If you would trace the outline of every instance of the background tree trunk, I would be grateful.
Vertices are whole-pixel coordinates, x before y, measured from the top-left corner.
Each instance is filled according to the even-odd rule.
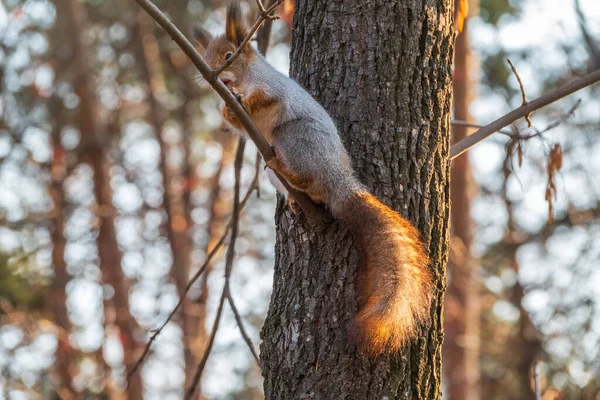
[[[358,254],[345,229],[334,223],[318,229],[308,227],[301,216],[292,216],[280,201],[276,214],[277,236],[274,287],[269,312],[263,328],[261,352],[266,399],[298,398],[309,399],[438,399],[441,393],[442,296],[444,289],[449,203],[449,167],[448,163],[451,80],[454,34],[451,0],[390,2],[383,0],[339,0],[316,2],[296,1],[290,73],[322,103],[337,122],[343,140],[353,159],[358,176],[377,197],[410,219],[421,231],[429,250],[438,290],[431,314],[431,325],[412,346],[406,347],[400,356],[381,356],[374,360],[358,355],[349,335],[349,328],[357,309],[354,279]]]
[[[443,351],[445,376],[447,380],[447,392],[450,400],[476,400],[480,398],[480,384],[479,347],[480,330],[479,293],[475,271],[478,265],[471,252],[472,236],[471,200],[476,190],[468,155],[454,159],[451,172],[451,222],[452,228],[451,249],[448,267],[448,286],[445,299],[444,322],[445,339]],[[474,87],[471,71],[472,65],[469,41],[468,15],[463,21],[463,29],[456,39],[453,84],[453,100],[454,116],[455,120],[470,121],[469,106],[473,97]],[[455,144],[467,136],[468,128],[461,126],[452,126],[452,140]],[[469,5],[469,15],[473,14],[473,8],[477,8],[477,0],[470,0]],[[459,0],[455,0],[455,9],[459,8]]]
[[[539,360],[543,353],[543,349],[537,329],[530,316],[522,303],[525,296],[525,289],[518,279],[520,266],[517,258],[518,244],[518,223],[513,209],[514,205],[509,196],[508,191],[509,178],[513,173],[511,166],[511,152],[509,148],[503,166],[503,173],[504,177],[502,189],[502,195],[507,215],[507,229],[503,240],[506,245],[506,254],[509,267],[514,271],[517,280],[509,291],[508,299],[519,312],[518,330],[513,348],[516,350],[513,357],[519,398],[526,399],[536,399],[532,378],[532,369],[535,362]]]
[[[57,393],[57,397],[69,399],[75,398],[76,394],[72,384],[72,367],[75,355],[68,338],[68,333],[72,329],[67,308],[67,293],[66,288],[70,278],[65,260],[66,239],[64,235],[65,221],[66,221],[65,210],[66,205],[64,187],[64,180],[67,174],[66,155],[65,149],[60,145],[60,132],[64,125],[63,109],[58,104],[58,99],[52,98],[51,108],[55,120],[52,132],[53,155],[51,165],[51,182],[49,186],[49,194],[53,203],[52,256],[52,263],[54,275],[46,301],[56,324],[59,329],[58,340],[54,367],[57,373],[59,381]]]
[[[99,104],[96,100],[96,88],[93,80],[92,63],[94,58],[84,41],[85,28],[89,23],[84,5],[76,0],[56,1],[58,20],[67,25],[69,34],[73,39],[73,63],[76,72],[73,83],[74,89],[80,100],[77,119],[82,141],[89,149],[85,154],[93,173],[93,189],[97,205],[98,227],[97,246],[102,283],[110,286],[114,293],[104,298],[104,306],[105,326],[113,325],[118,328],[120,341],[123,349],[123,361],[126,377],[136,361],[136,334],[140,327],[130,311],[129,302],[129,285],[121,268],[121,254],[117,240],[114,222],[114,210],[112,206],[112,191],[110,183],[110,165],[107,154],[107,150],[103,144],[104,136],[110,131],[98,118]],[[129,400],[142,399],[143,393],[141,374],[134,374],[127,383],[126,394]]]

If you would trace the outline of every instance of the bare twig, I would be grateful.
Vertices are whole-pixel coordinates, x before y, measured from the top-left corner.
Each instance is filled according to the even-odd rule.
[[[264,13],[265,12],[265,8],[261,0],[256,0],[257,5],[261,13]]]
[[[484,126],[451,147],[450,158],[454,159],[462,154],[478,143],[497,131],[534,111],[546,106],[554,102],[575,92],[600,81],[600,69],[574,80],[559,88],[549,92],[538,98],[527,103],[527,105],[517,108],[489,124]]]
[[[203,273],[222,246],[224,242],[229,229],[227,228],[225,233],[209,254],[205,262],[186,286],[184,291],[178,302],[167,318],[159,328],[153,330],[153,334],[146,345],[142,354],[130,371],[127,378],[129,379],[133,374],[135,374],[149,353],[150,350],[153,343],[164,328],[171,320],[178,311],[183,303],[188,292],[192,286]]]
[[[594,69],[600,68],[600,50],[597,45],[596,41],[589,31],[589,24],[585,14],[581,7],[580,0],[575,0],[575,9],[578,19],[578,23],[587,48],[590,58],[590,63]]]
[[[522,97],[522,106],[526,106],[527,104],[525,89],[521,79],[515,67],[509,58],[507,61],[509,64],[518,82],[520,89]],[[531,127],[532,125],[530,114],[528,114],[524,116],[528,124],[528,127]]]
[[[526,105],[527,103],[526,96],[523,84],[521,79],[514,65],[510,59],[506,59],[511,68],[518,82],[521,91],[522,97],[522,105]]]
[[[204,354],[198,366],[194,376],[192,380],[191,386],[189,387],[185,397],[185,399],[192,399],[197,386],[200,380],[203,371],[205,367],[209,356],[213,346],[219,326],[226,296],[226,286],[224,287],[222,292],[217,311],[211,332],[211,334]],[[225,282],[225,286],[228,285]]]
[[[258,31],[256,36],[257,46],[258,51],[265,57],[269,44],[269,42],[272,25],[273,20],[269,19],[266,20]],[[269,8],[271,0],[266,0],[265,5]],[[262,2],[261,0],[256,0],[259,4],[259,9],[261,8]],[[264,10],[264,4],[263,7]]]
[[[204,263],[196,273],[190,280],[186,286],[179,301],[171,312],[167,318],[159,328],[153,330],[153,334],[146,345],[142,354],[128,375],[128,378],[136,372],[147,356],[153,343],[164,328],[173,318],[181,307],[185,299],[185,297],[193,285],[205,271],[214,257],[222,247],[228,234],[233,222],[233,218],[227,225],[224,233],[209,253]],[[257,171],[249,188],[239,206],[240,211],[242,210],[250,198],[252,194],[258,187],[259,176]]]
[[[201,377],[212,348],[217,333],[225,299],[229,296],[229,282],[232,270],[235,251],[235,245],[238,233],[240,209],[240,178],[243,161],[243,156],[245,145],[245,140],[240,138],[236,155],[235,164],[234,204],[233,209],[230,240],[227,252],[225,270],[225,282],[218,309],[213,326],[209,341],[202,359],[198,366],[186,395],[186,399],[191,399],[193,396]]]
[[[256,127],[247,113],[242,106],[209,66],[189,41],[169,19],[149,0],[135,0],[172,38],[193,63],[204,78],[232,110],[260,152],[266,162],[275,158],[275,154],[272,148]],[[308,221],[313,225],[317,225],[322,222],[328,219],[323,210],[315,205],[306,194],[298,191],[294,189],[275,171],[280,181],[300,206],[304,212]]]
[[[254,346],[251,340],[244,327],[242,318],[238,311],[233,298],[230,290],[227,290],[227,298],[233,313],[241,334],[243,338],[251,352],[253,357],[260,369],[260,361],[258,355]]]
[[[572,116],[575,111],[579,106],[581,103],[581,99],[578,99],[574,105],[569,110],[564,116],[564,117],[551,123],[545,128],[543,130],[539,131],[539,134],[542,134],[558,126]]]
[[[477,124],[466,121],[460,120],[452,120],[450,125],[457,126],[471,128],[476,128],[478,129],[484,127],[481,125]],[[509,136],[514,134],[512,132],[505,130],[499,130],[498,132]]]
[[[535,398],[536,400],[540,400],[542,399],[541,394],[540,382],[539,367],[539,362],[535,361],[533,364],[532,368],[532,372],[534,384],[535,394]]]
[[[261,12],[260,10],[259,17],[252,27],[250,28],[249,32],[242,42],[238,47],[230,58],[222,65],[216,69],[215,69],[213,73],[215,77],[220,74],[236,60],[257,31],[265,20],[271,20],[280,18],[271,14],[284,0],[278,0],[271,6],[265,10],[263,5]]]
[[[255,175],[258,176],[260,172],[261,168],[262,159],[261,154],[257,152],[256,156],[255,165]],[[260,198],[261,193],[260,188],[260,184],[258,180],[256,182],[256,189],[257,197]]]
[[[543,134],[555,128],[564,122],[570,117],[572,116],[575,111],[581,103],[581,99],[578,99],[574,105],[567,111],[564,116],[557,120],[551,123],[542,130],[532,127],[535,133],[527,135],[524,135],[518,132],[514,133],[506,130],[502,130],[496,131],[514,140],[521,141],[525,141],[531,139],[535,137],[542,137]],[[457,120],[452,120],[451,125],[455,126],[459,126],[471,128],[483,128],[483,126],[478,124],[472,123],[467,121]]]

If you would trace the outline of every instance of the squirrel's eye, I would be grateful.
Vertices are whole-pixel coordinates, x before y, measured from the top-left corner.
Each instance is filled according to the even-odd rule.
[[[230,59],[232,57],[233,53],[230,52],[225,55],[225,59],[226,61]]]

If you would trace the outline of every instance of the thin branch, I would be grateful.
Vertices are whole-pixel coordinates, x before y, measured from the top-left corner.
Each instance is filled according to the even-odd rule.
[[[205,262],[186,286],[184,291],[177,304],[163,323],[159,328],[153,330],[153,334],[146,345],[142,354],[127,376],[128,379],[135,374],[149,353],[150,350],[153,343],[164,328],[172,319],[181,307],[185,299],[188,292],[197,280],[204,272],[216,254],[222,246],[229,230],[227,227],[225,233],[209,254]]]
[[[539,362],[535,361],[533,364],[532,368],[532,372],[534,384],[535,394],[535,398],[536,400],[540,400],[542,399],[541,394],[540,379],[539,370]]]
[[[198,366],[186,395],[185,399],[191,399],[193,396],[201,377],[215,340],[221,318],[224,302],[229,292],[229,283],[232,270],[235,251],[235,246],[238,233],[240,209],[240,182],[241,170],[243,162],[243,156],[245,145],[245,140],[240,138],[236,155],[235,164],[234,202],[233,207],[230,242],[228,248],[226,257],[225,274],[225,282],[218,309],[213,326],[209,341],[202,359]]]
[[[533,112],[575,92],[600,81],[600,69],[595,71],[580,78],[574,80],[559,88],[549,92],[536,99],[529,102],[524,106],[520,106],[489,124],[484,126],[451,147],[450,158],[452,160],[459,156],[481,141],[504,127],[513,123],[517,120]]]
[[[521,79],[514,65],[509,58],[507,61],[509,64],[518,82],[522,96],[522,105],[526,105],[527,103],[526,96],[523,84]]]
[[[206,270],[214,257],[223,245],[233,223],[233,218],[227,225],[224,233],[209,253],[204,263],[196,273],[190,280],[186,286],[178,302],[167,318],[159,328],[153,330],[153,334],[146,345],[142,354],[128,375],[128,379],[137,371],[147,356],[153,343],[164,328],[173,318],[181,307],[187,294],[193,285]],[[259,176],[257,171],[249,188],[239,206],[240,211],[242,210],[250,198],[252,194],[258,187]]]
[[[265,8],[261,0],[256,0],[256,2],[260,12],[263,13],[265,12]]]
[[[581,7],[580,0],[575,0],[575,9],[578,19],[578,23],[587,48],[590,58],[590,62],[594,69],[596,68],[600,68],[600,50],[597,45],[595,40],[590,33],[587,19],[585,14]]]
[[[260,173],[262,161],[262,157],[258,151],[256,155],[255,166],[255,173],[256,177]],[[260,184],[258,180],[256,182],[256,188],[257,198],[260,198],[261,195]]]
[[[256,36],[257,46],[258,51],[265,57],[269,44],[269,42],[272,25],[273,20],[269,19],[266,20],[258,31]],[[266,0],[265,4],[267,7],[270,6],[270,0]],[[261,0],[256,1],[262,4]]]
[[[539,134],[542,134],[558,126],[568,119],[568,118],[572,116],[575,111],[579,106],[582,102],[579,98],[574,105],[569,110],[564,116],[564,117],[558,120],[551,123],[545,128],[541,131],[539,131]]]
[[[522,106],[526,106],[527,104],[525,89],[521,79],[515,67],[509,58],[507,61],[509,64],[514,74],[515,75],[519,85],[522,97]],[[532,125],[530,114],[526,114],[524,118],[525,118],[528,124],[528,127],[531,127]]]
[[[532,127],[536,133],[527,135],[523,135],[517,131],[516,133],[505,130],[502,130],[496,131],[514,140],[519,140],[523,141],[528,140],[534,137],[541,137],[545,133],[555,128],[564,122],[570,117],[572,116],[575,111],[580,105],[582,101],[579,98],[574,105],[567,111],[564,116],[557,120],[551,123],[542,130]],[[459,126],[471,128],[483,128],[483,126],[478,124],[472,123],[467,121],[457,120],[452,120],[451,125],[455,126]]]
[[[231,293],[230,290],[227,290],[227,298],[233,313],[241,334],[243,338],[251,352],[253,357],[260,369],[260,362],[259,357],[253,344],[251,340],[244,327],[242,318],[238,311]]]
[[[192,399],[197,386],[200,380],[203,371],[205,367],[209,356],[213,346],[219,326],[224,305],[226,297],[226,289],[227,283],[225,283],[225,287],[223,289],[219,303],[219,304],[211,332],[211,334],[203,357],[198,366],[195,374],[193,378],[192,383],[186,394],[185,399]]]
[[[452,120],[450,125],[457,126],[471,128],[476,128],[478,129],[483,127],[482,125],[461,120]],[[514,134],[512,132],[504,130],[499,130],[498,132],[509,136]]]
[[[169,35],[188,57],[192,62],[204,78],[232,110],[267,163],[276,157],[273,149],[258,130],[241,104],[236,100],[234,96],[218,77],[214,74],[214,70],[210,68],[203,58],[189,41],[173,23],[149,0],[135,0]],[[317,207],[306,194],[298,191],[294,189],[275,171],[281,182],[288,191],[301,207],[309,223],[316,225],[325,221],[328,219],[322,208]]]
[[[259,17],[252,27],[250,28],[249,32],[242,42],[238,47],[230,58],[222,65],[216,69],[215,69],[213,73],[215,77],[219,75],[236,60],[243,51],[246,46],[263,23],[267,19],[271,20],[280,18],[270,14],[285,0],[277,0],[273,5],[264,11],[260,10]]]

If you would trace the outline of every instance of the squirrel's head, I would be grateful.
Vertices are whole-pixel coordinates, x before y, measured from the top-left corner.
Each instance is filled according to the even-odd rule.
[[[227,16],[225,34],[215,38],[205,29],[199,26],[195,27],[192,34],[204,51],[204,58],[210,67],[214,69],[218,68],[228,60],[242,43],[248,34],[249,30],[244,20],[244,16],[240,6],[239,2],[233,1],[227,9]],[[243,79],[247,74],[247,70],[249,65],[257,55],[257,53],[248,42],[240,54],[231,65],[220,74],[220,78],[226,86],[240,89],[243,84]]]

